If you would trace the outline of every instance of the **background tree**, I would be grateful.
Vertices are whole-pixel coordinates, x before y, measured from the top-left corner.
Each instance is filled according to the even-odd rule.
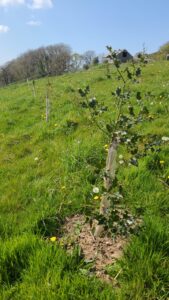
[[[97,56],[95,57],[94,57],[92,62],[94,66],[95,65],[99,64],[99,57]]]
[[[70,68],[71,71],[76,71],[80,69],[82,67],[83,63],[83,56],[77,53],[73,53],[71,57],[71,61]]]
[[[39,78],[49,75],[60,75],[70,70],[71,62],[71,48],[64,44],[58,44],[46,47],[42,47],[35,50],[31,50],[21,55],[16,59],[11,61],[4,66],[0,68],[0,85],[6,85],[13,82],[20,81],[28,79],[32,79]]]
[[[94,51],[93,50],[89,50],[87,51],[83,54],[83,58],[84,64],[88,65],[92,64],[92,62],[93,60],[96,55]]]

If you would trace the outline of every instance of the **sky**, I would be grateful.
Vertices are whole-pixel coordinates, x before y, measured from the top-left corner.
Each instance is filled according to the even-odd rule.
[[[70,46],[73,52],[83,53],[88,50],[94,50],[97,54],[106,53],[106,45],[110,45],[115,49],[126,49],[132,54],[142,51],[144,47],[148,53],[154,52],[158,50],[160,46],[169,41],[169,0],[73,0],[0,0],[0,65],[10,60],[31,49],[35,49],[42,46],[64,43]]]

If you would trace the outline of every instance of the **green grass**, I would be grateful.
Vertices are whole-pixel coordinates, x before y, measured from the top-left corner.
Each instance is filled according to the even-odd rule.
[[[0,270],[1,299],[36,299],[102,299],[106,300],[113,299],[153,299],[169,299],[169,195],[168,188],[159,180],[161,176],[169,177],[169,145],[163,146],[158,158],[165,161],[164,167],[160,169],[154,169],[155,157],[147,157],[141,160],[139,167],[121,168],[119,177],[123,185],[125,195],[124,200],[125,205],[135,214],[141,214],[143,219],[143,227],[137,235],[132,237],[125,251],[124,256],[117,264],[113,265],[110,272],[114,278],[121,269],[116,288],[100,281],[94,277],[87,277],[81,273],[81,269],[86,268],[77,248],[71,256],[57,244],[50,243],[47,238],[58,234],[61,225],[65,217],[79,213],[88,213],[96,205],[91,198],[91,192],[94,185],[100,185],[99,177],[105,164],[106,154],[103,145],[108,142],[107,138],[89,119],[88,113],[81,108],[79,95],[77,89],[89,84],[91,89],[90,95],[97,97],[98,101],[104,101],[111,109],[103,115],[105,121],[114,115],[114,105],[111,93],[118,83],[113,74],[111,79],[106,79],[106,68],[101,65],[90,70],[49,79],[52,85],[50,97],[51,112],[49,122],[45,123],[45,99],[47,79],[36,80],[36,98],[33,97],[31,89],[26,83],[12,85],[8,87],[0,89],[0,219]],[[164,61],[149,64],[144,69],[140,85],[133,85],[133,89],[152,93],[144,99],[154,118],[153,121],[144,122],[136,128],[143,134],[157,134],[161,137],[169,135],[169,96],[168,63]],[[70,121],[78,123],[75,127],[68,126]]]

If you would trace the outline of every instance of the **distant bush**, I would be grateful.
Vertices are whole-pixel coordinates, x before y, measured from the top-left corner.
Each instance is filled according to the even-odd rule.
[[[83,67],[84,70],[88,70],[89,69],[89,65],[88,64],[84,64]]]

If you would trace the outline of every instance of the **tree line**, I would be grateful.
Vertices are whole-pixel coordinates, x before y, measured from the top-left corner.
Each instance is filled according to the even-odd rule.
[[[90,50],[85,52],[84,54],[72,53],[71,49],[68,45],[62,44],[58,44],[45,47],[41,47],[35,50],[30,50],[0,67],[0,86],[7,85],[19,81],[30,79],[35,79],[47,76],[54,76],[61,75],[66,72],[72,72],[83,68],[87,69],[90,64],[95,64],[99,63],[99,59],[96,55],[94,51]]]

